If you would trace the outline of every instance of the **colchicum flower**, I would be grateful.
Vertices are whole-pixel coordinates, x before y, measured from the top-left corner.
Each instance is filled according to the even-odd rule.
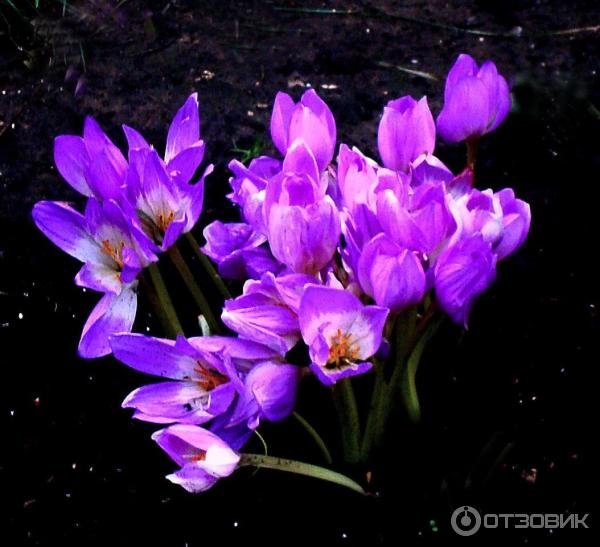
[[[387,308],[376,306],[364,306],[357,297],[347,291],[335,288],[308,286],[304,291],[299,310],[299,321],[303,339],[308,346],[311,360],[310,368],[324,384],[331,385],[343,378],[363,374],[372,367],[372,363],[364,361],[377,352],[382,340],[383,328],[389,312]]]
[[[423,154],[432,154],[435,147],[435,124],[427,103],[427,98],[423,97],[418,102],[409,95],[395,100],[390,101],[384,109],[378,132],[378,143],[379,153],[386,168],[407,172],[411,163]]]
[[[292,98],[285,93],[279,92],[275,99],[271,120],[271,134],[273,142],[283,156],[287,155],[289,148],[300,138],[312,152],[320,170],[324,170],[331,161],[335,152],[336,136],[336,127],[334,118],[329,108],[312,88],[303,94],[300,101],[295,104]]]
[[[82,357],[93,358],[110,353],[108,338],[113,332],[131,331],[137,308],[136,279],[141,269],[157,259],[151,249],[151,245],[143,233],[132,226],[120,207],[112,199],[101,203],[90,197],[84,216],[65,203],[44,201],[36,204],[33,211],[33,218],[38,228],[56,245],[64,251],[85,264],[74,279],[79,286],[106,293],[94,309],[84,327],[78,351]]]
[[[179,465],[180,469],[166,477],[170,481],[183,487],[189,492],[194,493],[205,491],[211,487],[221,478],[231,475],[237,467],[240,457],[228,444],[213,432],[193,425],[177,424],[155,432],[152,437],[165,452]]]
[[[173,244],[181,234],[189,231],[195,226],[202,211],[205,177],[212,172],[212,165],[208,166],[198,182],[190,186],[189,182],[202,161],[205,147],[204,142],[200,138],[200,125],[197,99],[197,95],[193,94],[176,114],[169,129],[164,161],[139,133],[131,128],[124,126],[129,145],[129,168],[127,178],[127,194],[133,209],[132,216],[139,215],[140,224],[161,250],[165,250]]]
[[[499,74],[494,63],[488,60],[479,68],[474,59],[469,55],[461,54],[447,76],[444,95],[444,106],[437,119],[437,128],[441,136],[449,142],[457,142],[465,140],[471,137],[479,137],[496,129],[506,117],[511,106],[509,87],[504,77]]]
[[[331,260],[338,244],[341,229],[338,211],[331,197],[325,195],[325,188],[322,188],[317,164],[311,151],[302,140],[297,140],[290,147],[284,160],[281,173],[272,178],[267,185],[264,207],[264,215],[269,244],[273,255],[281,262],[297,273],[315,274]]]

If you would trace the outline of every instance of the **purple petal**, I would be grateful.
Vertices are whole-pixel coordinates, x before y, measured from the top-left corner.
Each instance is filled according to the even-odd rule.
[[[270,127],[271,135],[273,142],[282,155],[286,155],[288,145],[290,144],[288,140],[291,117],[295,106],[293,99],[287,94],[282,92],[278,92],[275,99],[271,116]]]
[[[98,245],[87,230],[85,219],[82,215],[63,202],[41,201],[34,206],[32,214],[36,226],[56,245],[65,252],[83,262],[103,262],[102,254]]]
[[[123,289],[119,295],[107,294],[103,296],[90,315],[84,326],[78,350],[81,357],[88,358],[100,357],[110,353],[109,337],[115,333],[131,331],[136,314],[137,304],[137,295],[134,289]]]
[[[192,356],[177,345],[175,340],[163,339],[145,336],[140,334],[116,334],[111,336],[110,343],[113,353],[117,359],[134,369],[152,375],[179,380],[186,380],[194,376],[194,370],[201,355]]]
[[[328,369],[313,363],[309,366],[311,370],[324,385],[331,386],[335,384],[338,381],[344,378],[361,375],[371,370],[373,365],[369,362],[361,362],[359,363],[354,363],[344,368],[338,369]]]
[[[290,415],[295,407],[296,397],[301,371],[299,367],[286,364],[268,362],[260,364],[253,368],[246,379],[246,387],[255,399],[262,415],[271,421],[279,421]]]
[[[96,121],[92,118],[88,116],[85,120],[84,127],[84,140],[89,156],[92,161],[103,152],[120,180],[125,177],[127,169],[127,162],[121,152],[102,130]]]
[[[462,323],[466,328],[470,310],[476,297],[486,290],[494,282],[496,271],[496,258],[491,249],[490,244],[485,242],[480,233],[469,238],[461,240],[448,248],[440,255],[434,270],[436,296],[441,306],[455,322]]]
[[[425,290],[425,273],[419,260],[412,251],[401,247],[394,242],[386,234],[380,234],[366,245],[359,261],[358,277],[363,290],[374,299],[377,304],[389,308],[395,312],[399,312],[411,305],[419,303],[423,298]]]
[[[452,92],[457,82],[466,77],[471,76],[476,76],[478,71],[477,65],[474,59],[468,54],[460,54],[447,76],[445,87],[445,96],[444,98],[445,102],[449,100],[449,96]]]
[[[142,149],[146,149],[150,148],[150,146],[142,135],[136,130],[126,125],[123,125],[122,128],[125,134],[128,144],[129,150]]]
[[[174,484],[181,486],[187,491],[191,493],[198,493],[203,492],[211,488],[218,480],[218,478],[213,476],[197,466],[193,465],[185,465],[183,468],[165,477]]]
[[[488,126],[490,108],[488,91],[482,80],[476,77],[465,77],[457,82],[449,95],[437,120],[437,127],[441,136],[449,142],[458,142],[464,140],[470,136],[484,134]]]
[[[198,141],[183,150],[167,163],[167,170],[170,175],[180,183],[188,183],[191,179],[201,163],[204,155],[205,147],[204,141]]]
[[[165,162],[168,163],[184,150],[194,145],[200,138],[200,121],[198,107],[197,93],[193,93],[186,101],[176,114],[169,128],[165,156]]]
[[[75,281],[78,286],[86,287],[99,292],[109,292],[115,294],[119,294],[122,287],[122,281],[119,273],[113,267],[98,263],[86,263],[76,276]],[[129,279],[125,282],[130,282],[134,279]]]
[[[84,141],[81,137],[68,135],[64,135],[56,138],[54,142],[54,161],[59,172],[66,181],[77,191],[86,196],[93,195],[85,177],[85,170],[90,160]]]

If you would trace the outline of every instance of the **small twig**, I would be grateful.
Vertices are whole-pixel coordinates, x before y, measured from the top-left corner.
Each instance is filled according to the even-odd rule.
[[[379,68],[390,69],[390,68],[413,75],[425,78],[433,81],[437,81],[440,79],[438,77],[428,72],[422,71],[417,70],[386,62],[387,61],[379,61],[374,64]]]

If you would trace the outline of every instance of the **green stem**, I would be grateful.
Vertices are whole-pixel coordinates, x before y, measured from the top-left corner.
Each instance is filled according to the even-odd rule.
[[[416,374],[423,352],[432,336],[434,335],[443,321],[443,317],[438,317],[430,323],[421,331],[421,335],[406,361],[406,365],[400,369],[401,373],[397,378],[390,386],[390,390],[392,398],[399,388],[402,401],[409,417],[416,424],[420,418],[420,407],[416,385]]]
[[[350,378],[343,378],[335,384],[333,391],[335,403],[342,431],[342,436],[344,456],[347,463],[352,464],[358,463],[360,456],[359,437],[360,439],[360,423],[356,400]]]
[[[375,375],[375,380],[364,434],[361,446],[361,460],[366,462],[369,457],[372,447],[379,436],[379,432],[385,420],[385,415],[387,411],[386,404],[387,386],[383,367],[383,363],[374,361]]]
[[[159,269],[157,263],[153,263],[148,266],[148,270],[152,281],[158,302],[159,315],[170,336],[175,337],[180,334],[184,334],[171,299]]]
[[[197,284],[191,271],[187,265],[183,257],[176,246],[171,246],[168,251],[170,257],[180,274],[197,305],[207,322],[209,326],[211,333],[220,333],[220,328],[207,300]]]
[[[231,293],[214,267],[211,261],[200,249],[200,247],[197,241],[191,232],[187,232],[185,236],[205,270],[217,288],[224,299],[231,299],[232,297]]]
[[[319,434],[310,423],[306,420],[298,413],[294,411],[292,415],[302,426],[313,439],[319,448],[327,464],[331,465],[333,461],[329,451],[325,443],[322,438]]]
[[[326,468],[298,461],[263,455],[242,453],[240,461],[237,467],[250,466],[283,471],[303,475],[330,482],[343,486],[361,494],[366,495],[366,493],[360,485],[346,476]]]

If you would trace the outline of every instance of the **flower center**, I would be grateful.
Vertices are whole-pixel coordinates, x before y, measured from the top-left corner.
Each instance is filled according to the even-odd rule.
[[[159,229],[162,233],[165,233],[170,224],[174,220],[175,214],[172,210],[168,212],[160,212],[157,216],[156,222]]]
[[[199,452],[195,454],[187,455],[187,458],[192,462],[206,461],[206,451],[204,450],[199,449],[198,448]]]
[[[110,240],[106,239],[102,241],[102,252],[112,258],[117,264],[119,268],[122,268],[123,266],[122,252],[125,245],[124,241],[120,241],[118,245],[115,246],[111,244]]]
[[[344,334],[341,329],[338,329],[336,334],[331,339],[328,360],[326,366],[328,368],[339,368],[353,364],[358,358],[360,348],[356,342],[351,342],[352,334],[350,333]]]
[[[201,388],[208,392],[223,384],[227,383],[230,379],[216,370],[206,367],[199,361],[197,361],[198,366],[194,369],[200,377],[196,382]]]

